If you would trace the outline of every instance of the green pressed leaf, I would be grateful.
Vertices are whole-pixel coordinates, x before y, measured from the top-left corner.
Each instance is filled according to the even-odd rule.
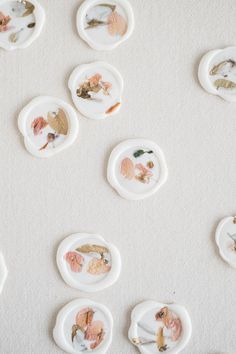
[[[232,89],[236,88],[236,83],[235,83],[232,81],[224,79],[219,79],[214,82],[214,85],[217,89],[218,91],[219,88]]]
[[[98,6],[107,7],[111,9],[113,11],[115,11],[116,7],[116,5],[108,4],[105,3],[97,5]]]
[[[134,152],[133,156],[136,158],[140,157],[141,156],[146,153],[151,154],[154,152],[150,150],[151,151],[137,150],[138,151]]]
[[[222,68],[224,68],[225,65],[230,64],[231,67],[234,67],[236,64],[236,62],[234,60],[230,59],[228,60],[226,60],[221,62],[213,67],[210,71],[210,75],[212,75],[213,76],[218,74]]]

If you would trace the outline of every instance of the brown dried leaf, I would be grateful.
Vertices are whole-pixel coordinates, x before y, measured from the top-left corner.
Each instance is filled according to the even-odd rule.
[[[163,327],[160,327],[157,333],[157,346],[159,350],[165,346],[165,339],[163,333]]]
[[[60,110],[59,108],[58,113],[49,112],[47,118],[49,124],[52,129],[59,134],[66,135],[67,135],[68,131],[68,121],[65,113],[61,108]]]
[[[25,10],[27,10],[23,13],[22,17],[25,17],[33,13],[33,12],[35,8],[35,6],[31,3],[27,1],[22,2],[25,4]]]
[[[103,246],[97,245],[86,244],[76,249],[76,251],[83,253],[97,253],[101,254],[105,253],[109,253],[109,252],[108,248],[107,248]]]

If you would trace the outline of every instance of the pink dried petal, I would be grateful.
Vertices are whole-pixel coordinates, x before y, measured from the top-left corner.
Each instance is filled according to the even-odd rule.
[[[64,255],[65,260],[69,263],[72,271],[75,272],[81,272],[82,270],[84,259],[81,255],[75,252],[67,252],[65,256]]]
[[[90,84],[91,87],[97,86],[98,85],[100,80],[101,80],[102,76],[101,75],[97,73],[98,74],[96,74],[90,78],[88,80]]]
[[[101,321],[93,321],[88,327],[85,334],[85,339],[88,340],[92,341],[97,339],[97,336],[102,332],[103,328],[103,322]]]
[[[111,36],[119,35],[122,36],[126,33],[127,29],[127,24],[125,20],[118,12],[114,11],[109,15],[108,20],[108,31]]]
[[[134,171],[134,165],[132,161],[128,158],[126,158],[122,160],[121,165],[121,174],[126,178],[130,180],[132,180],[134,177],[135,176]]]
[[[34,120],[31,125],[32,130],[33,128],[34,134],[34,135],[38,135],[42,132],[42,128],[43,130],[48,124],[48,123],[43,117],[39,117],[35,119]]]
[[[8,30],[7,24],[11,21],[11,17],[9,16],[5,16],[1,11],[0,13],[0,32],[4,32]]]
[[[110,266],[103,261],[105,260],[101,259],[94,258],[89,262],[88,269],[88,273],[89,273],[93,275],[98,275],[106,273],[110,271],[111,267],[112,266]]]
[[[77,324],[80,328],[84,329],[88,328],[86,327],[91,324],[93,319],[94,313],[94,312],[92,308],[85,308],[78,312],[78,314],[76,316],[76,326]]]

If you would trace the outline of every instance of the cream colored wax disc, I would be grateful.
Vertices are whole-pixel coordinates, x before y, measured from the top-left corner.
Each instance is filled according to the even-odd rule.
[[[134,28],[134,17],[132,8],[130,4],[127,0],[85,0],[80,7],[77,14],[77,27],[80,37],[90,45],[93,49],[100,50],[110,50],[115,48],[130,37]]]
[[[214,95],[220,96],[222,98],[230,102],[236,102],[236,47],[227,47],[229,48],[219,49],[213,50],[204,55],[200,63],[198,72],[199,80],[203,88],[208,92]]]
[[[4,258],[1,252],[0,253],[0,295],[2,291],[6,280],[7,278],[8,273]]]
[[[121,268],[121,263],[120,254],[117,248],[113,245],[104,240],[104,238],[99,235],[93,234],[78,233],[69,236],[63,240],[58,249],[57,256],[57,264],[62,277],[67,284],[82,291],[89,292],[95,292],[101,290],[110,286],[116,282],[120,274]]]
[[[20,113],[18,120],[18,126],[23,136],[26,149],[33,155],[37,157],[50,157],[59,152],[69,147],[74,142],[78,135],[79,125],[76,111],[67,103],[55,97],[41,96],[32,100]]]
[[[39,2],[35,0],[0,0],[0,47],[9,50],[19,49],[27,47],[39,36],[43,27],[45,20],[45,14],[43,9]]]
[[[112,340],[112,335],[113,321],[111,313],[105,306],[93,301],[86,299],[78,299],[69,303],[60,310],[57,316],[56,323],[53,333],[54,340],[61,349],[68,353],[75,354],[93,353],[96,354],[106,354]]]
[[[235,268],[236,268],[236,217],[227,217],[222,220],[217,227],[215,237],[217,245],[218,246],[221,257],[230,265]]]
[[[118,70],[111,65],[105,62],[95,62],[93,63],[80,65],[76,68],[75,68],[70,77],[68,85],[71,92],[72,98],[75,105],[79,112],[85,116],[92,119],[100,119],[109,118],[119,112],[122,103],[123,83],[123,79]]]
[[[187,311],[183,306],[172,304],[165,304],[152,301],[145,301],[134,308],[131,317],[131,326],[129,330],[129,339],[139,350],[143,354],[154,354],[162,352],[169,354],[176,354],[181,352],[187,345],[190,339],[192,330],[191,321]]]
[[[168,174],[167,168],[164,155],[157,144],[147,139],[131,139],[123,142],[116,146],[112,152],[109,159],[107,171],[107,178],[112,187],[124,198],[134,200],[143,199],[156,193],[162,185],[166,182]]]

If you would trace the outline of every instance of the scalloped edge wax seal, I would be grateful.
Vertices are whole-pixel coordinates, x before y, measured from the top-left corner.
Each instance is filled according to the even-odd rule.
[[[106,353],[112,341],[113,319],[111,314],[107,307],[99,303],[86,299],[77,299],[69,303],[60,310],[57,316],[56,323],[53,332],[53,336],[56,343],[61,349],[70,354],[83,354],[85,351],[97,354],[102,354]],[[67,321],[69,315],[74,312],[70,327]],[[79,348],[74,347],[77,337],[78,339],[77,344]]]
[[[21,133],[24,137],[24,144],[29,153],[37,157],[44,158],[50,157],[60,152],[73,144],[77,137],[79,129],[79,124],[76,111],[69,104],[62,100],[54,97],[46,96],[39,96],[30,101],[21,111],[18,118],[18,126]],[[39,117],[33,117],[36,119],[30,119],[31,112],[38,107],[50,105],[51,104],[56,105],[58,109],[57,112],[48,112],[47,116],[43,116],[43,118],[39,112]],[[49,131],[43,146],[39,147],[32,143],[32,139],[40,136],[45,128],[50,126],[52,130],[51,134]],[[52,149],[47,149],[47,145],[54,142],[60,136],[65,136],[65,139],[59,145]],[[31,138],[26,126],[29,118],[31,122],[31,128],[33,130]],[[55,115],[53,117],[51,113]],[[57,121],[57,127],[55,126]]]
[[[224,261],[230,265],[231,267],[236,268],[236,217],[229,216],[231,217],[226,217],[220,221],[220,222],[217,227],[215,235],[215,240],[219,250],[219,252]],[[232,254],[232,259],[231,257]]]
[[[121,197],[131,200],[140,200],[149,197],[157,192],[166,181],[168,176],[168,170],[163,152],[157,144],[147,139],[130,139],[122,142],[115,147],[112,151],[108,162],[107,173],[107,177],[108,181]],[[137,183],[136,189],[142,185],[149,185],[150,181],[154,181],[152,187],[141,192],[135,192],[122,185],[119,179],[121,175],[123,179],[127,181],[127,183],[132,183],[133,187]],[[127,156],[118,162],[121,156],[127,151]],[[128,150],[132,150],[132,156],[128,154]],[[121,163],[119,169],[117,167],[117,162]],[[141,160],[146,156],[145,162]],[[116,176],[118,172],[120,176]],[[151,160],[154,159],[155,163]],[[155,166],[157,160],[157,166]],[[156,176],[159,179],[155,179]]]
[[[182,351],[187,345],[191,337],[192,329],[191,319],[187,311],[183,306],[175,304],[165,304],[154,301],[144,301],[134,308],[131,315],[131,324],[128,335],[129,339],[139,350],[143,354],[149,354],[160,352],[165,352],[169,354],[176,354]],[[165,342],[165,332],[166,330],[172,342],[176,342],[175,348],[168,348]],[[153,318],[147,323],[141,322],[144,316],[153,310]],[[138,334],[140,329],[146,334],[147,338],[140,338]],[[156,324],[154,325],[153,319],[160,323],[158,330]],[[155,350],[152,350],[151,345],[155,344]]]
[[[60,243],[57,253],[57,265],[63,279],[69,286],[85,292],[96,292],[111,286],[118,280],[121,269],[121,260],[119,251],[114,245],[105,241],[104,238],[97,234],[77,233],[69,236]]]
[[[199,65],[198,74],[199,80],[202,87],[209,93],[220,97],[227,101],[232,102],[236,102],[236,47],[226,47],[228,48],[212,50],[205,54],[202,58]]]
[[[2,292],[8,275],[8,272],[5,261],[3,254],[0,251],[0,295]]]
[[[95,120],[102,119],[112,116],[118,113],[122,104],[122,96],[124,85],[122,76],[116,68],[106,62],[101,61],[97,61],[92,63],[79,65],[75,68],[71,74],[68,82],[68,86],[71,92],[73,102],[79,112],[84,116]],[[101,74],[101,69],[111,73],[113,80],[113,85],[109,82]],[[96,96],[102,92],[103,94],[104,100],[112,98],[111,99],[108,104],[103,105],[101,98],[97,99]],[[92,72],[91,76],[87,77],[86,72]],[[113,88],[116,96],[113,99],[112,92]],[[96,104],[98,108],[97,113],[93,105]],[[114,82],[118,85],[114,88]],[[83,77],[83,80],[78,80]]]
[[[105,1],[97,0],[85,0],[79,8],[77,14],[77,29],[80,36],[90,47],[96,50],[111,50],[115,48],[128,39],[132,35],[134,28],[135,24],[133,10],[130,4],[127,0],[115,0],[113,1],[109,0]],[[107,32],[109,36],[109,32],[113,36],[118,37],[119,32],[119,39],[112,43],[108,44],[102,43],[92,39],[92,36],[89,36],[85,27],[84,19],[86,18],[88,10],[99,5],[104,5],[111,8],[111,13],[107,20],[103,22],[95,19],[91,19],[89,25],[94,29],[100,25],[108,27]],[[116,7],[118,4],[125,11],[127,20],[125,31],[124,34],[124,20],[118,12],[116,12]]]
[[[26,48],[32,44],[39,36],[40,35],[45,22],[45,13],[43,8],[37,0],[31,0],[26,2],[33,5],[34,7],[33,12],[35,19],[34,27],[33,28],[33,23],[28,24],[28,28],[33,29],[32,33],[26,40],[21,43],[17,44],[17,38],[24,27],[18,27],[16,31],[14,32],[10,32],[8,37],[12,39],[11,40],[5,41],[1,40],[1,32],[0,33],[0,48],[11,51],[17,49],[22,49]],[[1,10],[1,5],[8,2],[14,2],[14,0],[1,0],[0,3],[0,12]],[[11,17],[6,14],[2,14],[9,18],[6,20],[7,24],[7,25],[11,23]],[[17,1],[22,3],[25,1],[21,0],[23,1]],[[22,18],[26,18],[24,14]],[[27,28],[27,24],[25,24],[25,28]],[[7,31],[3,31],[2,33],[4,33]],[[28,11],[30,10],[25,9]]]

